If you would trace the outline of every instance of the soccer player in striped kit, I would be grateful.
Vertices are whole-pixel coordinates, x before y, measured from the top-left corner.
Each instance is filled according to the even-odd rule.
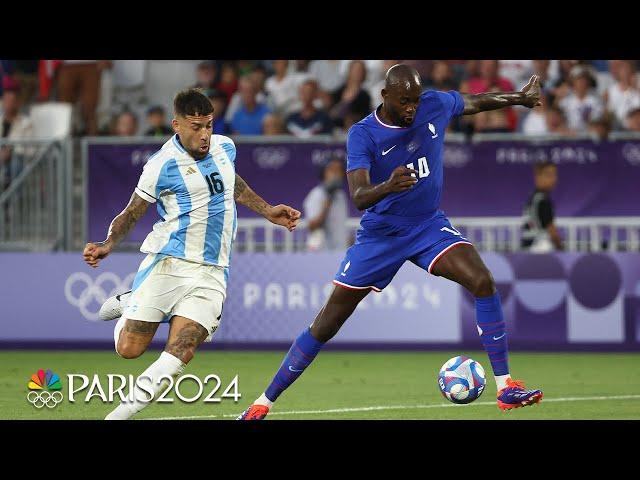
[[[388,70],[382,92],[383,102],[375,111],[350,128],[347,138],[347,176],[352,199],[359,210],[365,210],[353,246],[349,248],[333,280],[335,287],[310,327],[304,330],[294,342],[276,374],[262,395],[237,418],[243,420],[261,420],[266,416],[276,400],[310,365],[325,343],[336,334],[358,305],[372,290],[379,292],[387,286],[404,263],[408,260],[431,274],[457,282],[475,296],[477,326],[481,341],[490,360],[497,386],[497,404],[502,410],[537,404],[543,396],[540,390],[527,390],[521,381],[512,380],[508,363],[507,334],[499,295],[492,277],[473,245],[457,231],[439,208],[443,184],[443,168],[442,161],[445,131],[452,117],[517,105],[531,108],[540,104],[540,79],[535,75],[520,92],[491,93],[464,95],[457,92],[423,91],[418,71],[399,63]]]
[[[226,292],[232,246],[236,232],[237,217],[235,202],[243,204],[272,222],[293,231],[299,222],[300,212],[286,205],[271,206],[253,191],[235,171],[236,148],[232,140],[224,135],[212,135],[213,109],[208,98],[195,88],[177,93],[174,102],[175,117],[172,122],[176,134],[148,160],[128,205],[111,223],[106,241],[87,243],[83,253],[86,263],[95,268],[127,235],[152,203],[156,203],[161,220],[156,223],[139,250],[147,255],[141,264],[133,283],[132,292],[110,298],[101,309],[102,319],[112,319],[121,316],[114,329],[115,350],[121,356],[128,359],[139,357],[151,342],[160,322],[170,321],[170,329],[165,349],[160,356],[140,377],[147,377],[155,399],[165,386],[155,380],[164,375],[178,376],[193,357],[196,349],[206,339],[210,339],[220,322]],[[127,419],[148,405],[148,395],[136,386],[133,402],[122,402],[105,419]]]

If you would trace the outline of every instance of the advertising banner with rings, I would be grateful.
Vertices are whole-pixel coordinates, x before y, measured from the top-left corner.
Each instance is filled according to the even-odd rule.
[[[584,346],[606,349],[638,349],[640,345],[640,256],[631,253],[599,254],[564,253],[539,255],[486,253],[481,255],[493,274],[501,296],[511,344],[514,348],[575,349]],[[101,303],[109,296],[129,289],[143,254],[113,253],[95,270],[85,265],[79,253],[0,253],[0,269],[11,274],[0,277],[5,308],[0,336],[0,346],[39,345],[77,345],[82,342],[99,343],[109,347],[113,340],[113,322],[100,322],[96,316]],[[342,255],[337,253],[254,254],[236,253],[233,261],[221,325],[208,348],[219,346],[280,346],[287,344],[312,322],[332,288],[331,281]],[[477,349],[481,347],[476,335],[474,299],[457,284],[429,275],[408,262],[383,293],[370,293],[331,343],[354,346],[389,345],[397,348],[451,346]],[[164,344],[168,327],[163,324],[156,335],[156,344]]]

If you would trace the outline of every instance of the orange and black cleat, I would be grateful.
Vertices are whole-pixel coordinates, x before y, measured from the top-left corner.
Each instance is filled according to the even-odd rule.
[[[498,407],[502,410],[508,410],[527,406],[539,403],[543,397],[543,392],[540,390],[526,390],[522,381],[507,379],[507,386],[498,391],[497,398]]]
[[[240,416],[235,419],[237,420],[263,420],[269,412],[269,407],[261,405],[254,404],[245,410]]]

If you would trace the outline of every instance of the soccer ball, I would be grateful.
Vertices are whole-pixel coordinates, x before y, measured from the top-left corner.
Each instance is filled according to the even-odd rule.
[[[485,373],[483,367],[477,362],[470,358],[463,356],[457,356],[448,360],[442,367],[439,373],[438,382],[441,392],[446,399],[457,404],[467,404],[472,402],[481,396],[486,384]]]

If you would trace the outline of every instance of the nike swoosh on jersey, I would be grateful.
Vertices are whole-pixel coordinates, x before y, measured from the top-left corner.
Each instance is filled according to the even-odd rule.
[[[498,340],[505,336],[506,334],[506,332],[501,335],[502,336],[497,337],[493,336],[493,340]]]
[[[296,370],[298,369],[293,369],[292,366],[290,366],[288,367],[291,372],[301,372],[305,369]]]
[[[387,154],[397,146],[398,145],[394,145],[394,146],[385,151],[384,149],[382,152],[382,156],[385,156]]]

